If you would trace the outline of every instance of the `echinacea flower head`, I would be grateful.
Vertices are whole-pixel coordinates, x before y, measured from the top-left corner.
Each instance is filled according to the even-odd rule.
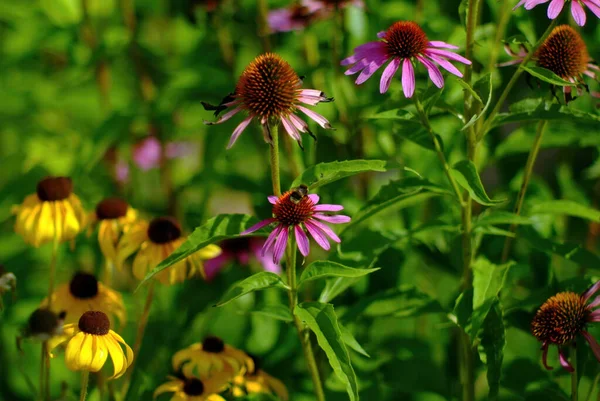
[[[228,385],[230,378],[229,374],[220,373],[216,373],[209,376],[200,378],[196,377],[187,377],[183,375],[173,376],[169,376],[169,381],[159,386],[154,393],[154,399],[165,393],[174,393],[170,401],[226,401],[218,393],[223,391]]]
[[[444,79],[437,65],[460,78],[464,75],[449,61],[455,61],[468,65],[472,62],[448,49],[458,50],[458,47],[441,41],[430,41],[424,31],[417,23],[409,21],[399,21],[390,26],[387,31],[377,33],[381,40],[366,43],[354,49],[354,54],[340,62],[345,66],[350,66],[345,75],[351,75],[361,72],[355,82],[358,86],[368,79],[381,67],[389,61],[389,63],[384,70],[380,82],[380,93],[385,93],[389,88],[393,77],[401,66],[402,86],[405,97],[409,99],[413,96],[416,84],[414,68],[414,63],[419,62],[427,69],[430,79],[439,88],[444,87]]]
[[[289,400],[289,394],[287,388],[283,382],[267,373],[262,369],[261,369],[259,360],[255,357],[250,355],[254,363],[254,370],[246,372],[246,374],[236,376],[232,381],[232,392],[235,398],[243,397],[254,394],[275,394],[280,400],[285,401]]]
[[[277,264],[273,263],[273,258],[272,253],[262,254],[262,248],[266,240],[258,237],[241,237],[222,241],[219,245],[222,250],[221,254],[214,258],[206,261],[204,265],[207,280],[211,280],[225,267],[229,264],[235,261],[243,266],[250,265],[252,257],[257,260],[264,271],[272,272],[278,274],[281,272],[281,267]]]
[[[148,273],[169,256],[180,246],[185,242],[186,238],[182,233],[181,225],[174,217],[158,217],[149,222],[139,220],[122,236],[117,248],[117,267],[121,267],[126,259],[132,254],[137,252],[133,261],[133,274],[138,280],[142,280]],[[203,261],[218,256],[222,250],[217,246],[212,244],[203,248],[170,267],[163,270],[154,277],[163,284],[174,284],[182,282],[198,274],[205,277]]]
[[[524,5],[526,10],[530,10],[538,5],[550,2],[547,12],[548,18],[554,20],[560,15],[566,3],[571,3],[571,13],[576,23],[580,26],[584,26],[587,18],[585,13],[584,6],[588,7],[596,17],[600,18],[600,0],[520,0],[512,10]]]
[[[122,376],[133,361],[134,357],[133,352],[120,335],[110,329],[110,320],[105,313],[98,311],[87,311],[79,319],[77,323],[65,325],[64,330],[66,336],[62,342],[66,342],[65,361],[67,368],[74,371],[81,371],[98,372],[104,365],[110,355],[115,373],[108,379],[114,379]]]
[[[177,352],[173,357],[172,361],[174,371],[180,371],[181,370],[186,377],[208,377],[213,374],[221,372],[228,374],[230,379],[239,374],[243,374],[246,371],[254,369],[254,364],[252,359],[244,352],[224,343],[221,338],[214,336],[209,336],[204,339],[202,343],[196,343],[184,349]]]
[[[76,323],[85,312],[92,310],[100,311],[106,314],[109,318],[116,317],[121,324],[125,323],[125,319],[126,313],[122,298],[120,294],[99,282],[93,274],[81,272],[76,272],[69,282],[58,287],[51,296],[52,301],[51,303],[53,311],[58,312],[62,311],[66,312],[65,323]],[[41,306],[45,308],[48,304],[48,297],[42,301]]]
[[[532,332],[538,341],[542,342],[542,360],[546,369],[551,370],[547,363],[547,353],[550,345],[558,345],[560,363],[568,372],[573,372],[573,368],[565,356],[561,347],[568,346],[575,342],[579,336],[583,336],[590,346],[596,358],[600,361],[600,346],[587,330],[587,324],[594,322],[600,322],[600,309],[595,309],[600,306],[600,296],[596,296],[590,303],[589,301],[600,288],[600,280],[582,294],[571,292],[561,292],[548,299],[539,309],[532,320],[531,327]]]
[[[303,29],[315,21],[329,18],[334,15],[334,11],[345,8],[349,6],[363,7],[365,3],[361,0],[301,0],[286,8],[275,9],[270,11],[267,17],[267,21],[271,32],[285,32]]]
[[[13,213],[16,214],[15,232],[23,237],[26,243],[37,247],[53,241],[64,242],[72,240],[82,230],[85,220],[85,213],[79,199],[73,192],[73,183],[69,177],[46,177],[37,184],[36,193],[28,196],[24,199],[23,203],[13,208]]]
[[[204,107],[208,110],[215,110],[215,117],[222,111],[229,108],[233,108],[221,116],[216,122],[206,124],[220,124],[242,111],[247,117],[236,127],[229,141],[228,148],[232,147],[241,134],[252,121],[256,120],[261,124],[266,142],[270,143],[272,138],[270,128],[272,124],[281,124],[287,133],[301,145],[301,133],[307,133],[313,136],[306,122],[296,115],[299,110],[326,130],[332,127],[326,118],[304,106],[307,105],[314,106],[321,102],[328,102],[334,100],[318,90],[301,88],[302,83],[299,77],[289,64],[278,55],[270,52],[259,56],[247,66],[239,79],[234,93],[226,97],[219,106],[213,106],[203,102]]]
[[[320,197],[315,194],[309,194],[305,184],[291,190],[278,197],[269,195],[268,200],[273,206],[272,213],[274,217],[264,220],[244,231],[241,235],[249,234],[273,223],[277,224],[265,243],[262,251],[265,255],[269,250],[273,249],[273,262],[279,264],[285,251],[289,237],[294,235],[301,254],[306,257],[310,250],[309,240],[305,230],[309,233],[319,246],[326,250],[331,249],[328,237],[337,243],[341,242],[340,238],[324,223],[341,224],[350,222],[351,218],[343,215],[330,215],[329,213],[343,210],[343,206],[332,204],[318,204]]]
[[[98,240],[100,248],[105,258],[111,263],[115,263],[118,242],[123,232],[128,230],[131,225],[135,222],[138,216],[137,211],[129,206],[127,202],[118,198],[107,198],[98,203],[94,211],[89,218],[89,221],[92,226],[98,225]]]

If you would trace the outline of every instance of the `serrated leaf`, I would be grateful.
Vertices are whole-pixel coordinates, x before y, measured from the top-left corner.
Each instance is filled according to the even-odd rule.
[[[271,305],[264,305],[261,307],[244,313],[254,314],[271,318],[289,323],[293,321],[293,317],[290,310],[287,306],[276,304]]]
[[[329,261],[315,261],[307,266],[303,271],[299,280],[298,285],[299,287],[305,282],[313,280],[317,280],[322,278],[333,277],[358,278],[372,273],[380,269],[378,268],[364,269],[348,267],[341,264]]]
[[[348,328],[338,322],[341,331],[342,337],[342,341],[350,348],[362,355],[370,358],[370,356],[358,342]]]
[[[459,185],[466,189],[474,200],[482,205],[489,206],[494,206],[506,201],[504,200],[494,200],[490,199],[485,190],[475,166],[471,161],[464,160],[455,164],[451,171],[452,175]]]
[[[252,216],[240,214],[221,214],[209,220],[201,226],[196,228],[191,235],[188,236],[185,242],[155,268],[149,272],[138,286],[138,288],[145,284],[161,271],[184,259],[210,244],[226,239],[239,237],[239,234],[258,222],[256,218]]]
[[[269,272],[259,272],[243,280],[234,283],[215,306],[220,307],[240,297],[249,293],[270,288],[275,288],[286,289],[288,288],[279,275]]]
[[[305,302],[296,306],[294,311],[295,315],[306,324],[311,331],[315,334],[318,344],[325,353],[331,366],[339,379],[345,384],[347,392],[351,401],[358,401],[359,397],[357,380],[356,375],[350,361],[350,357],[343,340],[341,330],[339,326],[335,312],[332,305],[316,302]]]
[[[481,343],[486,357],[487,373],[487,377],[489,389],[489,401],[496,401],[499,393],[503,359],[504,353],[504,349],[506,345],[505,330],[503,319],[503,313],[499,299],[495,298],[492,306],[483,323],[481,339]]]
[[[523,65],[521,68],[533,76],[541,80],[553,85],[562,86],[576,86],[576,84],[565,80],[551,71],[547,69],[541,67],[531,66],[527,66]]]
[[[585,219],[597,222],[600,222],[600,211],[594,208],[569,200],[555,200],[551,201],[537,202],[532,205],[530,212],[531,215],[540,214],[566,215]]]
[[[366,172],[385,172],[399,167],[398,163],[380,160],[351,160],[347,161],[338,161],[318,164],[308,168],[292,182],[292,188],[302,184],[306,184],[312,189],[334,182],[343,178]]]
[[[474,88],[481,93],[481,97],[476,97],[484,106],[482,110],[478,113],[472,116],[470,120],[463,127],[460,131],[463,131],[475,124],[483,115],[485,115],[490,105],[492,100],[493,86],[493,82],[491,73],[488,73],[481,78],[474,84]],[[486,100],[485,105],[481,99],[482,96]]]

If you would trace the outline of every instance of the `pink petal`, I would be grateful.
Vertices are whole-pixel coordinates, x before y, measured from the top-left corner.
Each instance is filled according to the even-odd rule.
[[[314,210],[316,212],[331,212],[340,211],[344,209],[345,208],[341,205],[329,204],[322,204],[314,206]]]
[[[320,198],[319,195],[315,194],[310,194],[308,195],[307,195],[315,205],[319,202]]]
[[[432,60],[437,63],[443,68],[454,75],[458,76],[459,77],[463,77],[463,74],[453,65],[448,61],[434,54],[431,54],[426,51],[425,54]]]
[[[370,60],[365,58],[366,59],[362,59],[347,70],[343,73],[346,75],[353,75],[363,70],[370,64]]]
[[[558,352],[559,354],[559,360],[562,367],[571,373],[574,372],[574,369],[566,357],[561,349],[559,348]]]
[[[304,95],[309,96],[324,97],[322,91],[314,89],[302,89],[300,92],[301,95],[306,96]]]
[[[597,360],[600,362],[600,346],[593,336],[590,335],[587,331],[583,331],[582,334],[585,338],[589,344]]]
[[[600,295],[599,295],[589,304],[588,304],[587,308],[589,309],[593,309],[600,305]]]
[[[309,241],[304,231],[300,225],[296,225],[294,228],[297,244],[301,254],[306,257],[309,253]]]
[[[254,232],[272,223],[277,220],[274,218],[270,218],[265,220],[264,220],[254,225],[241,233],[239,234],[242,235],[246,235]]]
[[[315,225],[316,226],[333,240],[338,243],[340,243],[341,239],[337,236],[333,230],[325,224],[319,221],[312,219],[307,221],[307,223],[310,223]]]
[[[250,116],[245,119],[237,126],[232,135],[228,144],[227,149],[230,149],[234,144],[237,140],[238,138],[248,125],[249,125],[253,118],[254,117]]]
[[[535,6],[546,3],[551,0],[527,0],[525,4],[525,8],[526,10],[530,10],[534,8]]]
[[[211,281],[225,266],[231,259],[231,254],[227,252],[222,252],[220,255],[212,259],[204,261],[204,267],[205,277],[207,281]]]
[[[388,59],[387,57],[383,57],[370,62],[368,66],[364,69],[358,77],[355,82],[358,85],[362,84],[373,75],[373,73],[377,71]]]
[[[439,88],[443,88],[444,84],[444,79],[440,71],[434,63],[422,56],[417,56],[417,58],[426,68],[429,74],[429,76],[433,83]]]
[[[406,98],[411,98],[414,93],[416,83],[415,80],[414,69],[412,63],[409,59],[403,59],[402,81],[402,85],[404,94]]]
[[[571,3],[571,12],[574,19],[578,26],[584,26],[586,21],[586,15],[582,5],[577,0],[573,0]]]
[[[519,64],[523,61],[522,60],[521,58],[518,59],[502,63],[497,64],[498,67],[504,67]]]
[[[429,44],[429,46],[434,47],[441,48],[456,49],[454,50],[459,49],[459,47],[454,45],[452,45],[442,41],[430,41]],[[522,0],[523,4],[525,0]]]
[[[262,248],[261,255],[262,256],[264,257],[270,250],[281,232],[281,231],[286,227],[281,224],[280,224],[273,230],[265,242]]]
[[[564,0],[552,0],[548,8],[547,15],[549,19],[554,19],[559,15],[562,10],[564,6]]]
[[[301,141],[301,139],[300,135],[292,123],[288,121],[285,117],[282,117],[281,120],[283,126],[285,130],[293,139],[297,141]]]
[[[385,53],[385,43],[377,41],[369,42],[359,46],[354,49],[354,54],[341,61],[341,65],[350,65],[355,63],[362,59],[367,58],[375,58],[379,57]]]
[[[240,107],[238,107],[231,110],[219,117],[217,121],[212,123],[206,123],[209,125],[215,124],[219,124],[228,120],[236,114],[242,110],[242,108]]]
[[[426,50],[426,53],[431,53],[447,58],[451,60],[460,62],[467,65],[471,65],[473,63],[467,59],[455,53],[445,50],[444,50],[432,48]]]
[[[592,0],[583,0],[583,3],[594,13],[596,17],[600,18],[600,1],[593,2],[595,1]]]
[[[278,197],[273,195],[267,197],[269,202],[269,203],[273,204],[273,205],[277,203]]]
[[[591,322],[600,322],[600,310],[594,310],[588,317],[588,321]]]
[[[547,362],[548,348],[548,344],[546,343],[545,342],[542,348],[542,360],[544,367],[548,370],[553,370],[553,368],[548,365]]]
[[[586,303],[587,303],[590,298],[597,292],[600,290],[600,280],[599,280],[591,286],[582,294],[582,298],[585,304]]]
[[[342,224],[347,223],[351,221],[351,217],[343,215],[339,215],[329,216],[318,213],[317,213],[313,215],[313,217],[333,224]]]
[[[386,31],[381,31],[377,33],[377,37],[381,39],[385,39],[386,35]]]
[[[330,250],[330,245],[327,239],[322,231],[317,227],[312,224],[311,224],[310,220],[309,220],[305,222],[305,225],[310,235],[312,236],[319,246],[326,250]]]
[[[386,93],[389,88],[392,79],[394,75],[400,66],[401,60],[395,57],[388,65],[384,70],[380,82],[380,94]]]
[[[282,225],[282,229],[278,235],[274,245],[273,260],[274,263],[279,264],[282,258],[285,251],[286,247],[288,241],[289,231],[288,227],[283,227]]]
[[[331,126],[326,118],[315,112],[302,106],[298,105],[297,108],[304,113],[309,117],[316,122],[322,127],[325,129],[329,129],[332,127]]]
[[[300,118],[294,114],[290,114],[289,117],[290,120],[298,130],[298,131],[302,132],[306,132],[308,131],[308,127],[307,123]]]

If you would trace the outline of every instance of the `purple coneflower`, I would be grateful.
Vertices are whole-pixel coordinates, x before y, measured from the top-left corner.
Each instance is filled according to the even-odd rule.
[[[460,62],[468,65],[472,64],[469,60],[446,49],[459,49],[455,46],[441,41],[429,41],[426,34],[418,24],[408,21],[395,22],[387,31],[378,33],[379,41],[369,42],[355,48],[353,55],[343,60],[341,64],[351,66],[344,74],[349,75],[361,72],[355,82],[358,86],[368,79],[382,66],[391,59],[391,61],[385,69],[380,80],[380,92],[385,93],[389,88],[392,78],[402,65],[402,86],[405,97],[409,98],[413,96],[416,83],[413,63],[415,59],[425,66],[433,83],[439,88],[443,87],[444,79],[436,63],[449,72],[459,77],[463,76],[461,72],[447,60]]]
[[[331,17],[335,10],[345,8],[349,6],[364,7],[363,0],[302,0],[286,8],[275,9],[270,11],[267,18],[268,24],[272,32],[286,32],[303,29],[314,21]]]
[[[223,115],[215,122],[206,124],[218,124],[226,121],[240,112],[244,112],[248,115],[235,129],[231,137],[227,148],[231,148],[235,142],[252,120],[257,119],[262,126],[266,142],[270,143],[272,138],[269,125],[275,123],[281,123],[288,134],[301,145],[301,133],[307,133],[314,136],[308,128],[308,124],[296,115],[297,111],[301,111],[325,129],[332,127],[326,118],[302,105],[303,104],[314,106],[321,102],[329,102],[334,99],[326,97],[324,93],[318,90],[301,88],[302,82],[291,66],[278,55],[271,53],[267,53],[259,56],[246,67],[238,82],[234,93],[229,95],[216,107],[203,102],[205,109],[210,110],[215,110],[215,116],[229,107],[234,108]]]
[[[332,204],[318,204],[319,196],[315,194],[307,194],[307,187],[303,185],[285,193],[279,197],[273,196],[268,197],[269,202],[273,205],[272,212],[274,217],[264,220],[244,231],[240,235],[245,235],[256,231],[272,223],[278,223],[269,236],[262,249],[263,255],[273,248],[273,262],[278,265],[284,253],[289,238],[294,233],[298,247],[302,255],[306,257],[309,253],[309,240],[304,230],[305,228],[319,246],[326,250],[330,250],[330,244],[327,237],[338,243],[342,241],[324,222],[339,224],[347,223],[352,219],[344,215],[328,215],[327,212],[335,212],[343,210],[343,206]]]
[[[570,82],[577,84],[578,94],[581,95],[583,89],[587,89],[583,76],[583,74],[597,80],[598,76],[593,70],[600,71],[600,68],[594,64],[589,54],[585,43],[579,33],[574,29],[568,25],[560,25],[555,28],[534,54],[533,58],[538,66],[549,70],[563,79]],[[514,57],[515,59],[499,65],[502,66],[517,64],[521,63],[527,55],[527,51],[522,45],[517,53],[513,52],[507,45],[505,48],[508,54]],[[572,87],[566,85],[563,89],[568,100],[571,96]]]
[[[572,344],[576,339],[578,335],[582,335],[589,344],[596,358],[600,362],[600,346],[592,336],[586,330],[587,323],[600,322],[600,309],[596,309],[600,304],[600,296],[596,296],[589,305],[588,302],[594,294],[600,290],[600,281],[598,281],[585,292],[580,295],[573,292],[561,292],[550,298],[542,305],[535,315],[531,324],[532,333],[542,344],[542,359],[544,367],[549,370],[553,370],[547,363],[547,355],[549,346],[555,344],[558,348],[560,364],[570,372],[575,371],[560,347]]]
[[[271,251],[263,254],[262,249],[265,243],[265,239],[257,237],[244,237],[242,238],[236,238],[222,241],[219,245],[223,252],[215,258],[205,261],[204,265],[206,281],[210,281],[229,263],[236,261],[241,265],[249,265],[252,257],[257,260],[265,271],[272,272],[278,274],[281,272],[281,267],[273,262],[273,256]]]
[[[549,19],[556,19],[563,9],[566,2],[571,2],[571,13],[576,23],[580,26],[584,26],[586,22],[586,14],[583,6],[586,6],[600,19],[600,0],[520,0],[512,10],[524,5],[526,10],[530,10],[538,5],[550,2],[547,13]]]

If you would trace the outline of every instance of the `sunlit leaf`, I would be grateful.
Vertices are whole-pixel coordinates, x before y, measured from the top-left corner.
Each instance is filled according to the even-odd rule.
[[[312,189],[332,183],[343,178],[362,173],[371,172],[385,172],[390,170],[399,168],[398,163],[379,160],[351,160],[347,161],[338,161],[318,164],[308,168],[299,176],[294,180],[291,186],[294,187],[303,184],[307,185]]]
[[[533,66],[526,66],[524,65],[520,67],[530,74],[539,79],[550,84],[560,86],[576,86],[576,83],[564,80],[553,72],[547,69],[541,67]]]
[[[363,269],[348,267],[341,264],[329,261],[315,261],[309,265],[304,269],[298,282],[298,286],[299,286],[308,281],[331,277],[340,277],[353,278],[365,276],[379,270],[379,268],[367,269]]]
[[[554,200],[552,201],[537,202],[532,205],[530,212],[531,215],[540,214],[565,215],[586,219],[597,222],[600,222],[600,211],[594,208],[569,200]]]
[[[271,305],[263,305],[262,307],[253,309],[253,310],[246,312],[248,313],[268,317],[277,320],[283,321],[288,323],[293,321],[293,317],[290,311],[289,307],[282,305],[276,304]]]
[[[358,342],[353,335],[349,329],[338,322],[340,329],[342,337],[342,341],[350,348],[364,356],[371,357]]]
[[[462,129],[463,131],[468,128],[475,124],[483,115],[485,115],[491,103],[493,96],[492,97],[493,87],[493,82],[491,73],[488,73],[479,79],[474,85],[475,90],[481,93],[481,97],[477,96],[476,99],[483,105],[483,109],[472,117]],[[482,99],[486,99],[485,104],[483,103]]]
[[[249,293],[270,288],[279,288],[284,289],[288,288],[279,275],[269,272],[259,272],[245,279],[233,284],[225,294],[215,306],[222,306],[240,297]]]
[[[506,200],[493,200],[487,195],[475,166],[471,161],[464,160],[455,164],[451,171],[452,175],[459,185],[466,189],[474,200],[482,205],[489,206],[494,206],[504,202]]]

